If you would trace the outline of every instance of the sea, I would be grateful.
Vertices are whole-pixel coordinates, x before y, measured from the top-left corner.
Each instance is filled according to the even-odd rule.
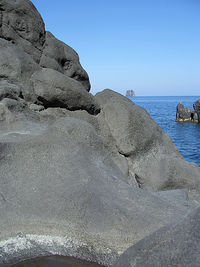
[[[184,106],[189,108],[193,108],[193,104],[196,100],[200,99],[200,96],[136,96],[132,97],[127,97],[131,100],[136,104],[146,109],[150,115],[159,125],[171,138],[177,147],[180,152],[187,161],[193,162],[200,166],[200,123],[187,122],[183,123],[179,122],[176,122],[176,107],[179,102],[182,102]]]

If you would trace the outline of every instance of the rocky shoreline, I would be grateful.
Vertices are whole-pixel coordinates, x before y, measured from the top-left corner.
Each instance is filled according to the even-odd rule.
[[[81,66],[78,55],[73,49],[57,39],[51,33],[46,31],[42,18],[30,0],[1,0],[0,5],[0,142],[1,150],[0,171],[0,266],[12,266],[26,260],[54,255],[66,256],[106,266],[145,266],[135,261],[135,248],[137,252],[137,258],[141,259],[137,247],[143,238],[147,238],[147,245],[145,249],[149,254],[148,242],[155,242],[171,237],[171,227],[182,229],[175,234],[177,242],[167,247],[166,255],[172,255],[175,263],[179,258],[179,250],[185,253],[185,265],[180,260],[180,266],[193,266],[200,261],[198,246],[192,246],[188,251],[180,245],[184,241],[183,232],[187,232],[187,239],[200,245],[199,230],[195,223],[196,235],[190,230],[188,220],[194,222],[199,217],[200,189],[200,169],[196,164],[185,161],[169,137],[149,115],[145,110],[125,97],[109,89],[105,89],[94,96],[90,92],[90,83],[88,74]],[[159,256],[151,253],[151,267],[160,266],[162,253],[158,252]],[[166,227],[167,237],[159,235],[161,227]],[[132,245],[131,252],[120,257]],[[168,266],[167,260],[162,266]],[[156,256],[156,264],[152,261]]]
[[[184,106],[181,102],[177,105],[176,117],[176,121],[179,122],[192,122],[199,123],[200,121],[200,99],[193,104],[194,109],[192,109],[185,107]]]

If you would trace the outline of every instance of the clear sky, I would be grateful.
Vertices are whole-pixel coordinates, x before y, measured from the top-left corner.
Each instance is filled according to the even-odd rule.
[[[124,94],[126,90],[131,89],[135,90],[136,95],[200,95],[200,0],[75,0],[32,0],[42,16],[46,25],[46,29],[50,31],[59,39],[63,41],[75,49],[79,54],[81,63],[89,75],[92,87],[91,91],[93,94],[106,88],[109,88]]]

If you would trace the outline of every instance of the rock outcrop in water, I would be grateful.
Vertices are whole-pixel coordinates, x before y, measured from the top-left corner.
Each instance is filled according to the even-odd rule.
[[[195,111],[196,111],[198,118],[198,122],[200,122],[200,99],[196,101],[193,105]]]
[[[134,104],[130,100],[111,90],[105,90],[93,97],[89,92],[90,84],[88,76],[81,66],[76,51],[55,38],[51,33],[45,31],[43,19],[29,0],[1,0],[0,5],[0,143],[1,150],[0,167],[0,266],[8,266],[27,259],[55,254],[71,256],[109,266],[130,246],[161,227],[174,221],[177,216],[180,220],[185,214],[196,208],[198,202],[187,199],[185,189],[195,199],[199,199],[200,183],[200,168],[196,165],[185,161],[171,140],[153,120],[144,109]],[[184,189],[165,192],[155,192],[167,189]]]
[[[194,105],[194,109],[192,109],[185,107],[184,106],[181,101],[177,106],[176,117],[176,121],[179,122],[196,122],[200,121],[198,119],[198,111],[197,113],[198,108],[198,104],[197,103],[199,102],[196,102],[196,109],[195,107],[195,103]]]

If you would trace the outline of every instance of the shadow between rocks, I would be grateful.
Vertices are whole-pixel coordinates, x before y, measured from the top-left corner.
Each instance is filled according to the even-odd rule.
[[[72,257],[56,256],[53,256],[49,257],[45,257],[27,260],[17,264],[12,265],[12,267],[105,267],[105,266],[83,260],[77,259]]]

